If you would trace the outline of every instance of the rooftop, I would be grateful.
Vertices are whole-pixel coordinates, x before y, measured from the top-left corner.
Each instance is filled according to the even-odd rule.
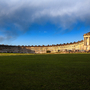
[[[83,35],[85,36],[90,35],[90,32],[89,32],[85,34]]]

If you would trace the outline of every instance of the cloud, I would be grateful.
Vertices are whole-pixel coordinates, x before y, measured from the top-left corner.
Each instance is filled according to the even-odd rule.
[[[17,37],[20,33],[26,32],[29,28],[30,27],[35,23],[36,24],[44,25],[45,23],[49,22],[53,24],[57,25],[57,28],[62,28],[62,30],[70,29],[71,27],[75,26],[78,22],[79,21],[86,24],[86,25],[90,25],[90,14],[89,9],[90,11],[90,4],[89,6],[90,0],[56,0],[58,1],[54,0],[22,0],[0,0],[0,33],[2,33],[8,37],[9,36],[13,38]],[[6,34],[6,32],[10,32]],[[3,38],[2,40],[4,40]]]
[[[3,36],[0,36],[0,42],[3,42],[5,39]]]

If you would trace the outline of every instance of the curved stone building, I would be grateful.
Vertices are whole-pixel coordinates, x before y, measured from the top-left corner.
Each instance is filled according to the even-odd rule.
[[[22,46],[24,45],[20,46],[8,45],[0,45],[0,53],[52,53],[63,52],[67,52],[74,51],[72,52],[78,51],[82,51],[80,52],[85,51],[89,51],[90,49],[90,32],[87,33],[82,36],[84,36],[84,40],[78,41],[79,42],[68,43],[64,44],[66,43],[62,44],[52,45],[43,46],[45,45],[41,46]]]

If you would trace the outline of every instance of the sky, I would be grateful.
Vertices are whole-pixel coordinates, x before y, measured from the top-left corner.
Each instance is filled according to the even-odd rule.
[[[90,32],[90,0],[0,0],[0,44],[17,45],[46,45],[59,44],[81,41],[79,40],[83,40],[83,34]]]

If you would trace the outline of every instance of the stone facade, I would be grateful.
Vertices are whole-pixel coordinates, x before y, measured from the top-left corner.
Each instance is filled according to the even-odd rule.
[[[43,46],[45,45],[41,46],[19,46],[5,45],[0,45],[0,53],[53,53],[62,52],[75,51],[73,52],[78,51],[89,51],[90,49],[90,32],[83,35],[84,36],[84,40],[83,40],[76,42],[64,44],[66,43],[63,44],[51,45]]]
[[[85,34],[84,35],[84,50],[90,50],[90,32]]]

